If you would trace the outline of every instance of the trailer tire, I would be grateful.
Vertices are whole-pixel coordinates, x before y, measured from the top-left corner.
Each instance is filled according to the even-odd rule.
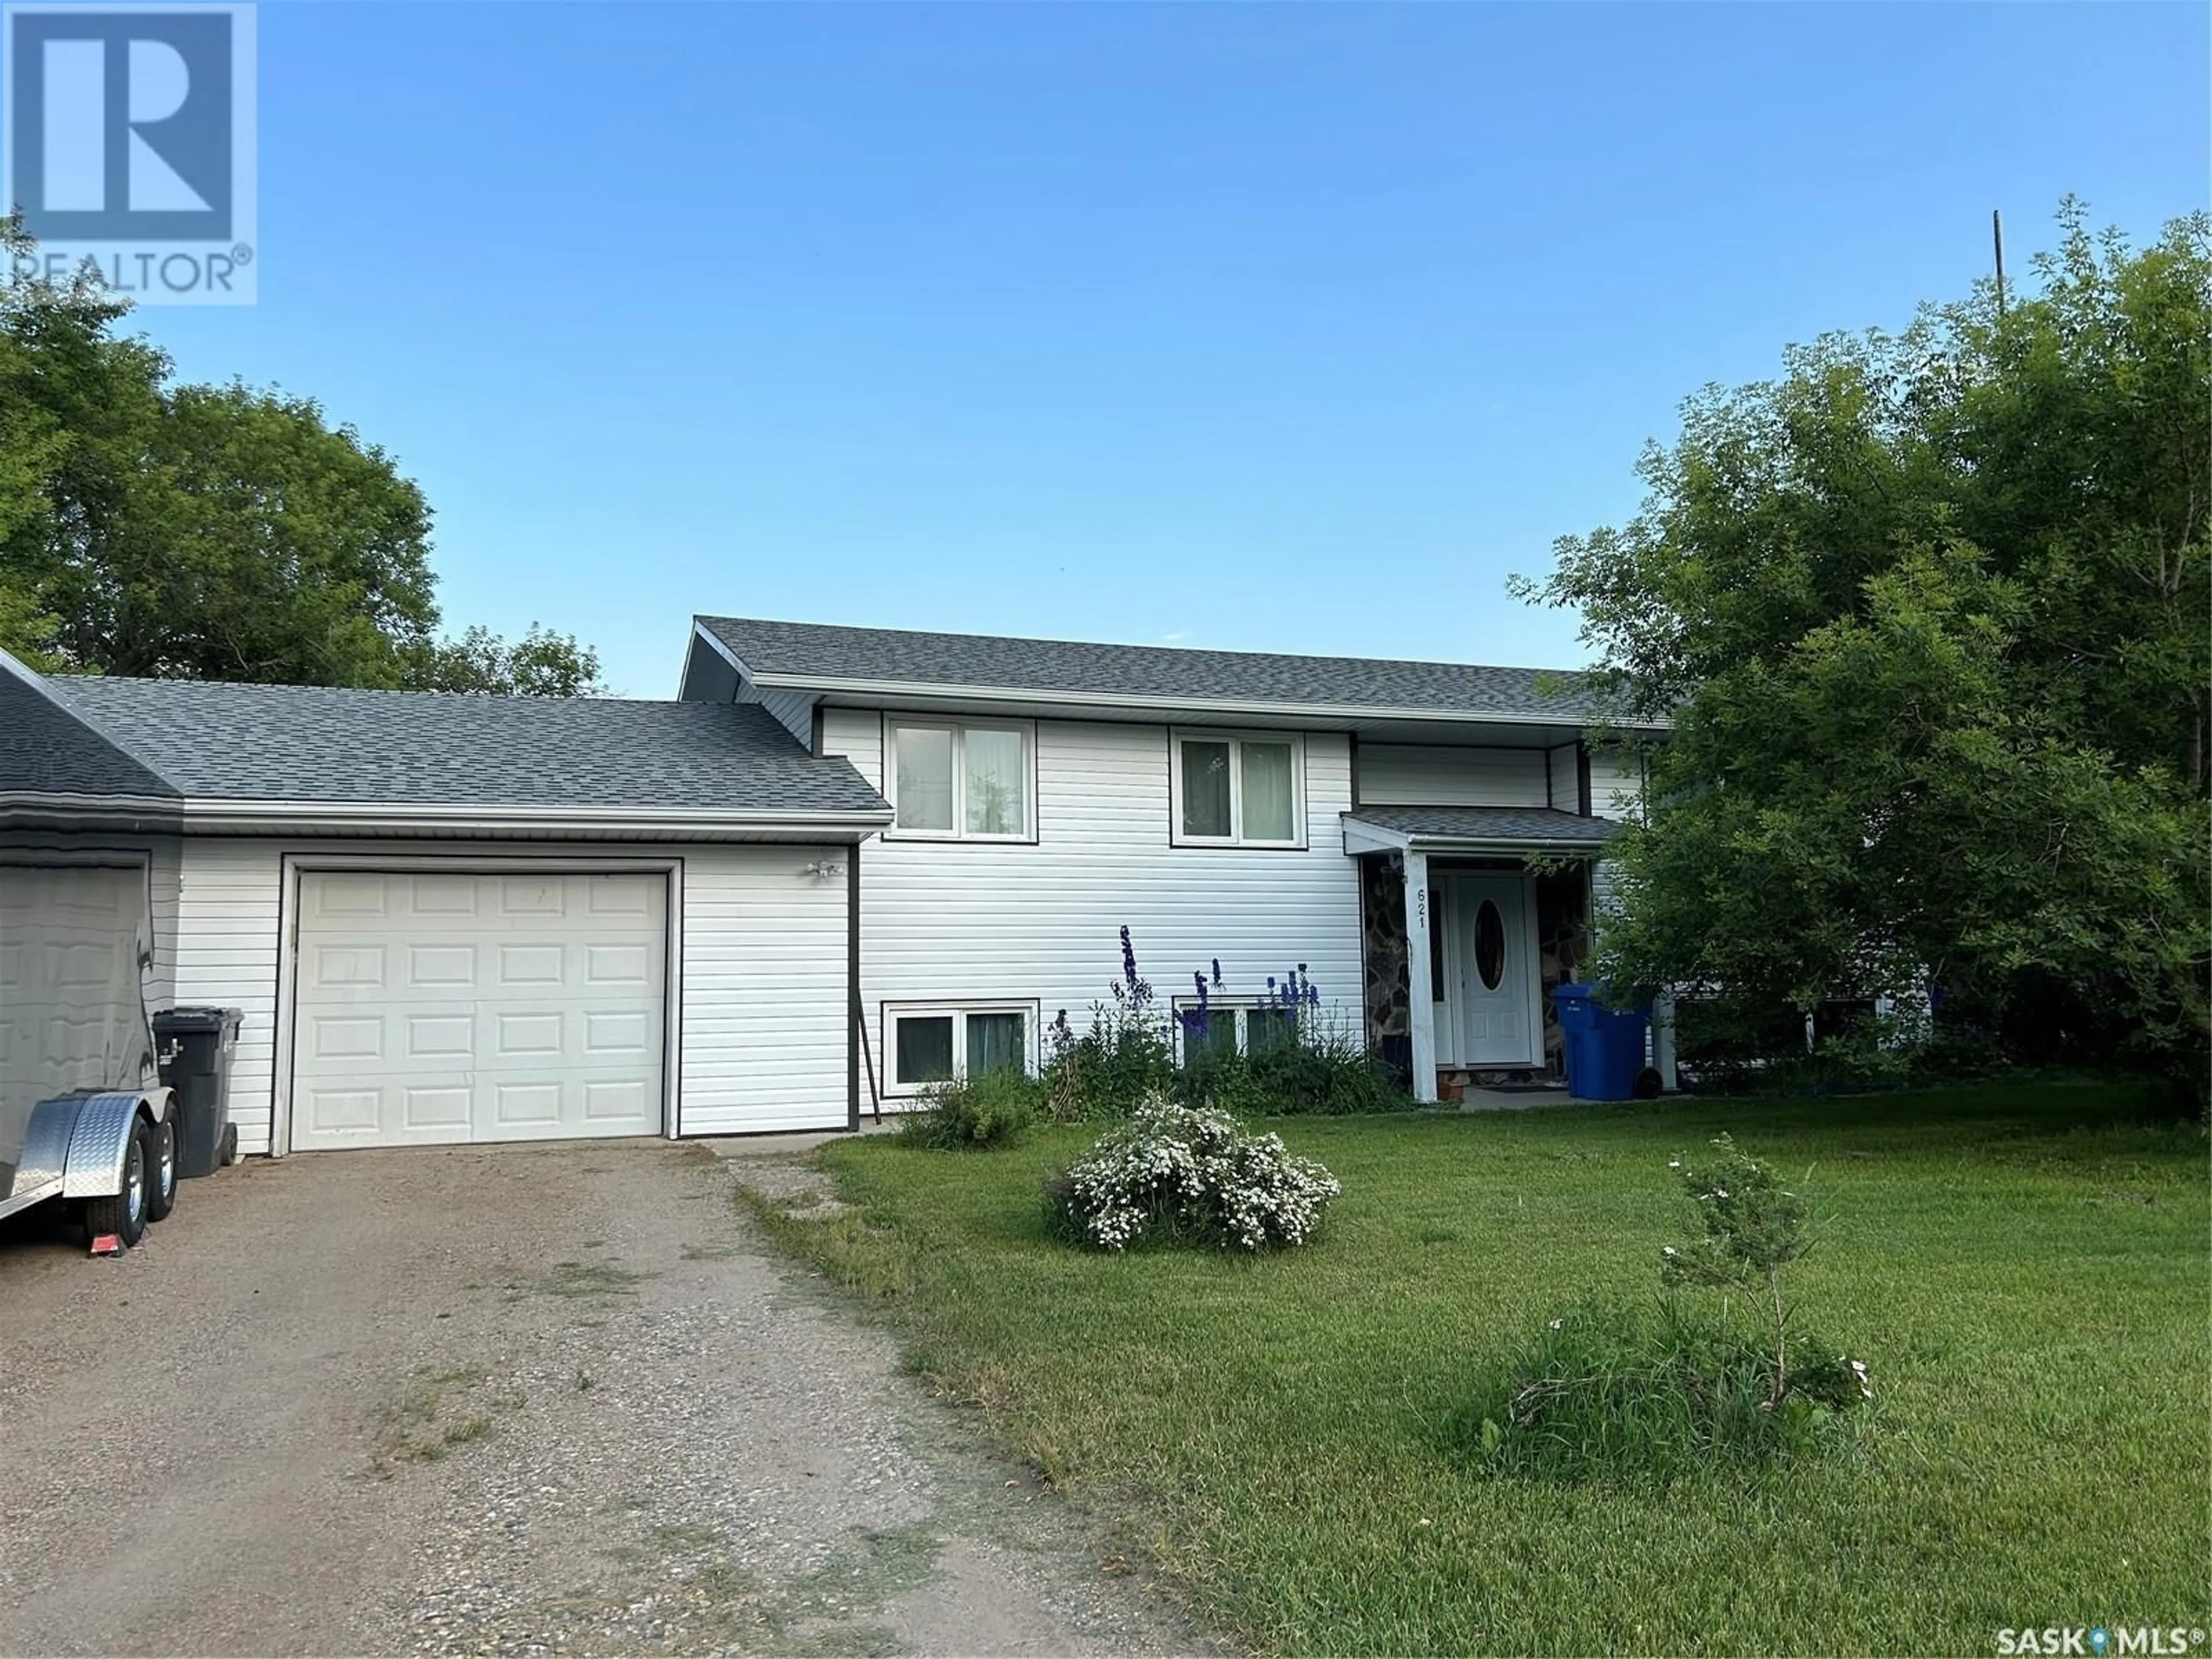
[[[142,1119],[133,1127],[124,1160],[121,1190],[118,1194],[99,1196],[85,1200],[82,1220],[88,1239],[113,1233],[126,1248],[135,1246],[142,1238],[147,1222],[149,1157],[149,1133]]]
[[[177,1195],[178,1169],[176,1124],[173,1116],[164,1119],[149,1132],[148,1176],[146,1196],[146,1219],[150,1222],[162,1221],[174,1210]]]

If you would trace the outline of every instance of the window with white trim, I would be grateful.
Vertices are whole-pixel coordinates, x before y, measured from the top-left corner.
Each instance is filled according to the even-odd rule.
[[[1256,1054],[1296,1042],[1297,1012],[1267,1001],[1212,999],[1207,1005],[1205,1030],[1197,1030],[1194,1018],[1200,1006],[1195,999],[1180,998],[1175,1000],[1182,1065],[1189,1066],[1206,1055],[1228,1054]]]
[[[884,1015],[886,1094],[910,1095],[933,1084],[961,1080],[995,1070],[1034,1071],[1035,1005],[1003,1005],[886,1006]]]
[[[892,718],[886,724],[888,792],[896,814],[891,835],[920,838],[1025,841],[1033,838],[1034,727],[1024,722],[995,723],[942,722]]]
[[[1303,742],[1297,734],[1193,732],[1172,733],[1171,796],[1172,844],[1182,846],[1231,846],[1301,848],[1305,844]]]

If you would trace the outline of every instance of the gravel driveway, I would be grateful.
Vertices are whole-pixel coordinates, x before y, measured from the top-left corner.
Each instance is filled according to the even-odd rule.
[[[0,1651],[149,1653],[1115,1653],[1189,1650],[1196,1639],[1162,1598],[1113,1567],[1109,1546],[1026,1474],[975,1451],[960,1421],[898,1371],[890,1340],[817,1297],[804,1271],[763,1257],[733,1205],[729,1170],[701,1148],[629,1143],[309,1155],[248,1164],[185,1187],[177,1212],[121,1261],[94,1261],[47,1228],[0,1228]]]

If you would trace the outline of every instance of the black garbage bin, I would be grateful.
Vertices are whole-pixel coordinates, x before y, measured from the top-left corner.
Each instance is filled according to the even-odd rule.
[[[236,1160],[236,1129],[228,1120],[228,1098],[232,1059],[243,1013],[235,1007],[193,1006],[173,1008],[153,1018],[161,1080],[176,1094],[179,1110],[178,1172],[184,1176],[204,1176]]]

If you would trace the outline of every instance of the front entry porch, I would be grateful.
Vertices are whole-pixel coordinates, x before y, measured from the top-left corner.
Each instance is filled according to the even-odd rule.
[[[1364,1012],[1368,1042],[1402,1075],[1420,1101],[1452,1097],[1466,1087],[1560,1079],[1564,1074],[1552,988],[1574,980],[1588,957],[1592,863],[1613,825],[1607,820],[1541,809],[1376,807],[1345,814],[1346,851],[1358,863],[1362,907]]]

